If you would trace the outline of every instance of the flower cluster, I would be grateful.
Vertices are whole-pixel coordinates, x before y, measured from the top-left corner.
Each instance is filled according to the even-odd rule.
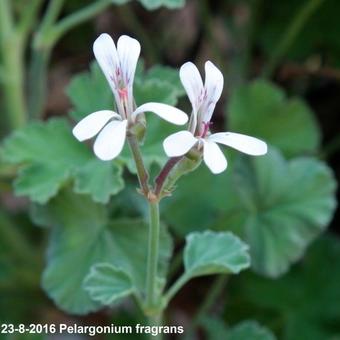
[[[256,138],[241,134],[229,132],[210,133],[211,120],[216,104],[220,97],[222,92],[224,80],[222,74],[216,66],[208,60],[205,64],[205,81],[204,85],[197,67],[193,63],[188,62],[183,65],[180,70],[180,78],[192,105],[192,113],[187,131],[181,131],[171,135],[165,139],[163,144],[166,154],[170,157],[177,157],[185,154],[195,146],[198,150],[203,149],[203,160],[212,172],[216,174],[224,171],[227,167],[227,161],[224,155],[216,143],[224,144],[247,154],[256,156],[266,154],[267,150],[267,144]]]
[[[134,39],[124,35],[120,37],[116,47],[111,37],[107,34],[101,34],[94,43],[93,48],[94,54],[112,90],[115,100],[117,111],[103,110],[92,113],[79,122],[73,129],[73,134],[80,142],[91,138],[98,134],[94,144],[94,151],[97,157],[102,160],[111,160],[118,156],[123,148],[125,141],[127,130],[136,123],[138,115],[145,112],[152,112],[156,114],[160,117],[174,124],[181,125],[185,124],[188,120],[187,114],[178,109],[166,104],[152,102],[146,103],[136,108],[133,96],[133,84],[136,67],[140,52],[140,45],[138,41]]]
[[[111,160],[118,156],[124,145],[127,131],[137,123],[138,116],[145,112],[153,112],[163,119],[177,125],[184,125],[188,120],[188,116],[182,111],[169,105],[152,102],[146,103],[136,108],[133,93],[133,83],[136,67],[140,52],[140,43],[136,40],[124,35],[119,38],[116,47],[110,36],[102,33],[96,40],[93,47],[94,54],[112,90],[115,100],[117,111],[103,110],[92,113],[79,122],[73,129],[73,134],[80,142],[91,138],[98,134],[94,144],[94,151],[97,157],[103,160]],[[164,140],[163,145],[166,154],[170,157],[177,157],[185,155],[192,149],[202,152],[204,161],[211,171],[216,174],[224,171],[227,167],[227,161],[217,143],[226,145],[250,155],[264,155],[267,151],[267,145],[259,139],[241,134],[229,132],[210,133],[211,120],[216,104],[220,97],[223,89],[223,75],[212,62],[208,61],[205,64],[205,80],[204,84],[196,66],[190,62],[185,63],[180,70],[180,79],[186,91],[192,106],[192,111],[187,130],[180,131],[169,136]]]

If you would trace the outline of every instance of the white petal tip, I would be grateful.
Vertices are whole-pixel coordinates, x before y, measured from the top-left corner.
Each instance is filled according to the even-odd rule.
[[[72,131],[73,136],[80,142],[82,142],[86,140],[86,138],[79,133],[79,128],[78,130],[77,126],[75,126]]]
[[[166,104],[151,102],[142,105],[136,109],[132,116],[133,120],[139,114],[143,112],[152,112],[156,114],[163,119],[173,124],[178,125],[183,125],[187,123],[188,122],[188,118],[187,114],[180,110],[172,106]]]
[[[188,131],[180,131],[169,136],[164,140],[163,145],[164,150],[168,157],[178,157],[184,155],[197,143],[197,139]]]
[[[100,159],[104,161],[108,161],[114,159],[119,155],[123,148],[126,136],[126,132],[127,122],[126,120],[122,121],[113,121],[106,125],[103,130],[99,133],[98,137],[97,137],[93,147],[95,155]]]
[[[212,170],[210,167],[210,171],[215,175],[218,175],[222,173],[227,169],[227,165],[222,169],[216,170]]]
[[[205,140],[204,142],[203,157],[205,163],[213,174],[218,174],[226,170],[227,166],[227,161],[224,155],[216,143],[214,142],[209,141]]]
[[[73,128],[72,132],[76,139],[81,142],[85,140],[89,139],[95,136],[105,125],[110,119],[115,118],[119,119],[121,117],[113,111],[107,110],[102,110],[98,111],[92,113],[84,118]]]
[[[267,154],[267,144],[261,140],[250,136],[237,133],[229,132],[222,132],[213,134],[209,137],[209,140],[218,143],[224,144],[244,153],[254,156],[259,156]]]

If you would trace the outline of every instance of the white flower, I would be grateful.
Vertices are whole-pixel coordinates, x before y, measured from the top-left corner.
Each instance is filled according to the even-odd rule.
[[[151,102],[143,104],[136,109],[133,96],[133,84],[136,67],[140,52],[140,43],[135,39],[124,35],[119,38],[116,47],[111,37],[107,34],[101,34],[94,43],[93,48],[94,54],[111,88],[114,95],[118,113],[110,110],[103,110],[94,112],[83,119],[74,127],[73,132],[74,135],[80,142],[98,135],[94,144],[94,151],[97,157],[103,160],[111,160],[118,156],[124,145],[128,127],[134,124],[138,115],[145,112],[153,112],[163,119],[177,125],[182,125],[186,123],[188,119],[187,115],[182,111],[169,105]]]
[[[227,160],[217,144],[218,143],[226,145],[250,155],[264,155],[267,151],[267,147],[266,143],[256,138],[241,134],[229,132],[223,132],[211,134],[209,130],[211,118],[217,102],[221,95],[223,87],[223,75],[215,65],[208,60],[205,64],[205,81],[204,85],[197,67],[192,63],[188,62],[183,65],[180,70],[180,78],[192,105],[192,113],[189,124],[189,131],[181,131],[169,136],[164,140],[163,144],[166,154],[170,157],[176,157],[184,155],[195,146],[199,149],[203,148],[203,159],[206,164],[213,173],[217,174],[224,171],[227,167]]]

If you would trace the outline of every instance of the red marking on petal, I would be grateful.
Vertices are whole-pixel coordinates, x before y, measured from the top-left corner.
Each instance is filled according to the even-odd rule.
[[[214,123],[211,122],[202,122],[203,128],[203,130],[200,137],[202,138],[206,138],[205,137],[207,134],[211,125]]]
[[[118,92],[121,100],[123,100],[127,99],[128,93],[128,92],[127,88],[121,88],[123,89],[118,89]]]

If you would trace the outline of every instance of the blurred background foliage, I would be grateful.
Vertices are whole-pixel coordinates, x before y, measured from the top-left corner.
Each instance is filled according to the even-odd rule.
[[[205,60],[210,59],[222,69],[225,77],[225,89],[215,111],[213,131],[230,130],[260,137],[271,145],[266,157],[251,159],[226,149],[229,165],[226,173],[213,177],[203,165],[197,171],[180,179],[172,197],[162,202],[163,219],[174,239],[174,253],[168,276],[171,282],[180,274],[184,237],[188,232],[208,229],[233,231],[250,245],[253,269],[236,277],[206,277],[191,281],[169,306],[167,322],[185,325],[187,339],[340,339],[340,265],[339,214],[336,210],[336,183],[340,176],[339,150],[340,66],[340,2],[335,0],[272,1],[268,0],[185,0],[42,1],[0,0],[1,96],[1,134],[3,138],[0,154],[0,321],[13,323],[46,322],[76,322],[86,324],[129,324],[141,318],[128,300],[110,311],[93,302],[80,287],[92,263],[115,256],[107,245],[107,240],[113,238],[112,229],[133,249],[136,245],[124,234],[129,223],[131,236],[144,237],[140,214],[146,218],[146,208],[135,190],[134,167],[126,149],[116,161],[109,163],[98,162],[87,145],[78,143],[70,133],[73,124],[92,111],[112,107],[112,95],[97,65],[93,62],[92,43],[99,33],[106,32],[116,38],[122,34],[134,35],[142,44],[142,59],[138,67],[134,91],[137,103],[160,101],[189,110],[189,104],[178,77],[178,67],[188,60],[195,62],[201,70]],[[150,172],[155,174],[166,159],[160,141],[175,129],[148,115],[147,137],[142,148]],[[171,255],[171,247],[164,235],[164,262]],[[5,13],[7,2],[12,6],[12,18]],[[119,253],[127,259],[130,253],[122,248]],[[9,29],[20,21],[15,32]]]

